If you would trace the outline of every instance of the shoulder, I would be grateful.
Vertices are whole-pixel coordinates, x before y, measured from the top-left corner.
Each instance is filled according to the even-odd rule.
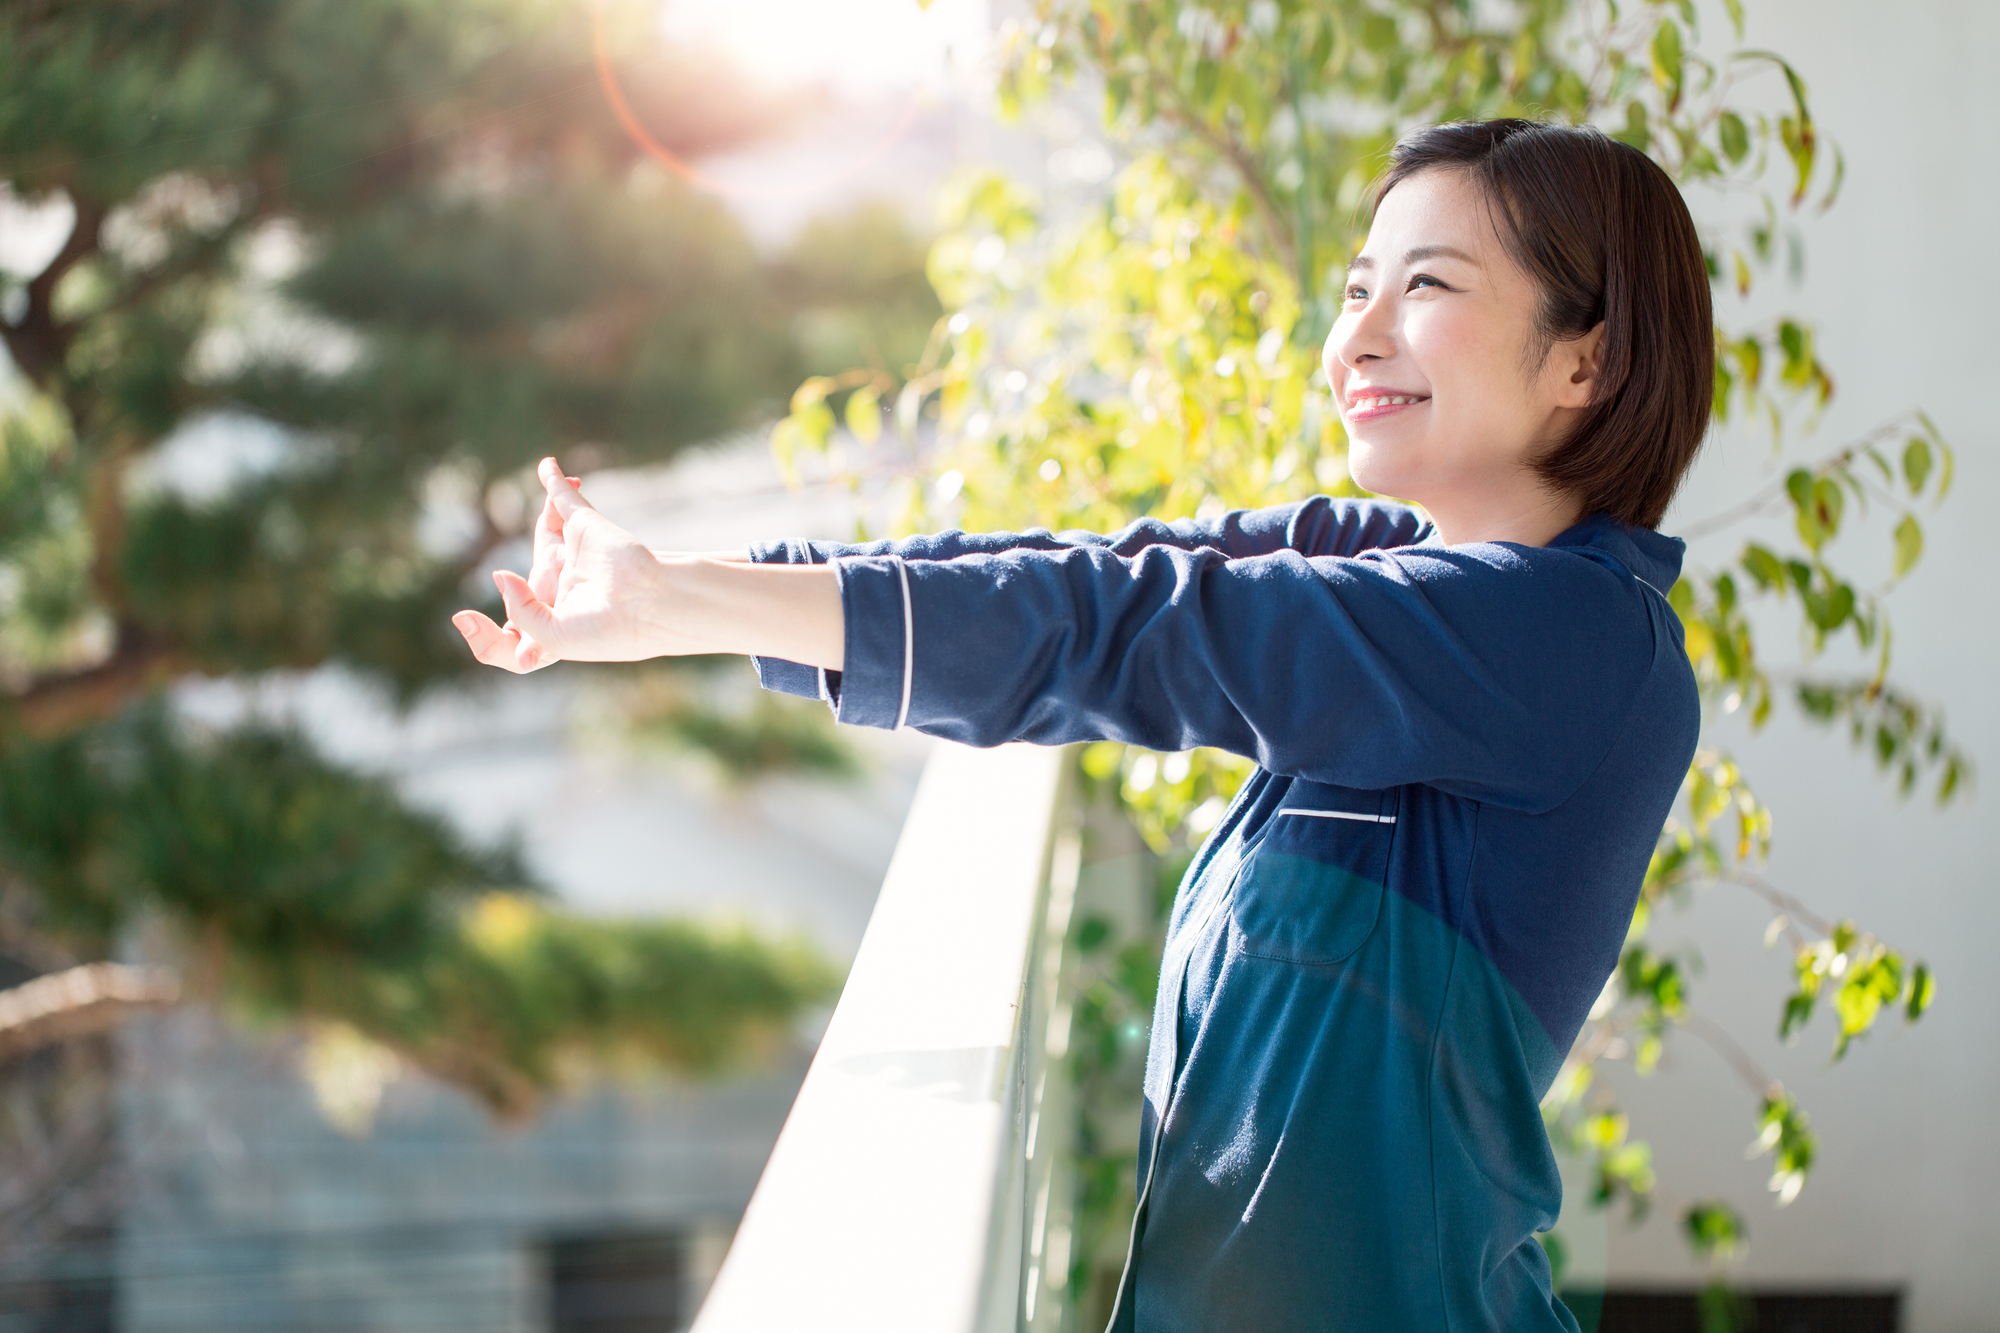
[[[1507,542],[1482,542],[1448,546],[1429,539],[1370,553],[1361,558],[1378,563],[1398,577],[1451,593],[1492,601],[1495,612],[1534,613],[1562,618],[1610,614],[1637,627],[1654,625],[1662,612],[1678,632],[1678,617],[1672,613],[1667,594],[1678,577],[1681,543],[1648,531],[1649,547],[1616,530],[1608,532],[1586,522],[1543,547]]]

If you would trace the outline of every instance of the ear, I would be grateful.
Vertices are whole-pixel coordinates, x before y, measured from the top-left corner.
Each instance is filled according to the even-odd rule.
[[[1556,405],[1560,407],[1582,409],[1594,400],[1598,385],[1605,329],[1601,322],[1577,338],[1557,343],[1551,350],[1548,369],[1553,378]]]

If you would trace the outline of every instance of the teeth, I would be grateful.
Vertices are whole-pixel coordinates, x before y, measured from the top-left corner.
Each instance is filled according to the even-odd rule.
[[[1415,396],[1384,396],[1357,400],[1354,406],[1354,410],[1369,410],[1386,405],[1404,405],[1414,403],[1420,400]]]

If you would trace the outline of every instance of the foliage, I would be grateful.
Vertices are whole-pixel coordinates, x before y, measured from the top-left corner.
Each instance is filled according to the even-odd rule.
[[[334,766],[298,738],[260,730],[191,736],[146,700],[178,679],[341,665],[406,701],[473,668],[447,621],[498,544],[520,537],[533,516],[531,464],[552,451],[579,465],[647,463],[769,413],[800,376],[868,344],[920,343],[937,307],[911,289],[917,244],[880,212],[820,226],[791,255],[760,257],[732,216],[647,162],[599,96],[588,31],[571,6],[531,0],[82,3],[14,5],[0,15],[0,187],[10,208],[45,207],[72,218],[68,238],[38,272],[0,275],[0,331],[13,367],[0,390],[0,868],[28,943],[50,958],[102,955],[122,932],[159,919],[191,950],[202,989],[242,1005],[349,1025],[517,1111],[600,1022],[631,1049],[693,1067],[822,992],[826,977],[793,948],[679,927],[586,923],[537,906],[520,949],[481,948],[482,894],[524,883],[510,857],[465,847],[385,785]],[[605,16],[626,85],[655,136],[689,158],[741,145],[813,109],[808,101],[758,100],[712,52],[660,49],[648,6],[629,4]],[[820,737],[762,716],[750,730],[688,715],[679,729],[750,773],[798,755],[839,767]],[[667,967],[686,984],[639,977]]]
[[[330,767],[298,734],[250,727],[216,735],[189,734],[156,707],[53,741],[16,741],[0,760],[0,857],[34,887],[42,934],[99,953],[127,923],[156,919],[173,924],[208,987],[248,1011],[347,1022],[427,1068],[479,1091],[499,1109],[524,1114],[556,1079],[565,1052],[624,1049],[692,1070],[714,1066],[756,1032],[827,994],[834,979],[805,949],[676,923],[615,923],[566,917],[525,896],[492,891],[527,878],[511,855],[472,850],[438,818],[407,809],[387,782]]]
[[[907,472],[903,523],[1114,528],[1143,513],[1172,518],[1325,493],[1353,494],[1340,423],[1315,372],[1347,260],[1364,237],[1368,191],[1398,133],[1422,122],[1517,115],[1595,124],[1653,156],[1683,187],[1712,201],[1703,239],[1718,304],[1714,414],[1769,429],[1775,460],[1816,423],[1836,387],[1804,319],[1751,320],[1744,299],[1803,261],[1797,217],[1836,201],[1845,163],[1817,128],[1803,78],[1780,54],[1742,47],[1742,4],[1725,5],[1728,33],[1705,34],[1685,0],[1516,0],[1483,7],[1443,0],[1204,0],[1040,0],[1003,30],[999,101],[1010,112],[1077,86],[1102,93],[1105,125],[1129,158],[1106,198],[1063,216],[999,173],[971,173],[947,192],[930,275],[950,314],[907,376],[820,377],[801,388],[778,438],[786,451],[827,445],[847,390],[870,396],[852,432],[865,441],[889,429],[908,447],[931,414],[951,445]],[[1950,489],[1952,452],[1934,424],[1916,409],[1862,438],[1785,470],[1781,481],[1683,532],[1711,539],[1766,511],[1790,514],[1797,544],[1747,540],[1726,561],[1694,561],[1673,594],[1710,723],[1747,705],[1753,728],[1788,694],[1806,719],[1847,731],[1906,792],[1927,785],[1942,803],[1962,793],[1972,770],[1935,711],[1892,682],[1887,595],[1922,557],[1924,516]],[[1789,1095],[1692,1004],[1692,968],[1647,942],[1658,908],[1710,883],[1735,883],[1767,899],[1799,962],[1782,1029],[1794,1036],[1828,986],[1840,1019],[1836,1056],[1897,1003],[1913,1022],[1933,993],[1929,971],[1852,924],[1825,922],[1761,877],[1771,819],[1727,753],[1705,740],[1648,870],[1624,958],[1544,1105],[1553,1141],[1591,1162],[1602,1204],[1623,1198],[1641,1213],[1656,1189],[1651,1155],[1594,1071],[1599,1060],[1629,1058],[1650,1071],[1673,1034],[1688,1032],[1718,1048],[1750,1086],[1779,1202],[1795,1197],[1813,1161],[1813,1136]],[[1248,770],[1229,756],[1154,757],[1092,748],[1085,768],[1121,781],[1133,818],[1164,856],[1183,856]],[[1850,573],[1838,540],[1871,521],[1891,528],[1887,575],[1874,583]],[[1799,665],[1777,672],[1757,652],[1774,616],[1799,624]],[[1695,1204],[1684,1215],[1696,1248],[1721,1252],[1717,1205]],[[1869,669],[1853,679],[1819,665],[1829,647],[1857,650]]]
[[[727,784],[739,785],[777,774],[788,773],[827,779],[853,778],[864,770],[855,751],[835,730],[825,709],[801,709],[759,690],[740,701],[724,698],[707,684],[702,658],[669,667],[652,665],[638,670],[612,688],[611,711],[620,740],[626,743],[697,752],[705,757]]]

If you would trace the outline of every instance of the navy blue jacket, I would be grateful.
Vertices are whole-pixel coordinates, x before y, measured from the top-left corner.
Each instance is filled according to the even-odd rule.
[[[766,686],[829,698],[842,722],[918,729],[974,745],[1114,739],[1165,751],[1217,745],[1260,764],[1193,864],[1173,906],[1149,1055],[1135,1243],[1112,1328],[1150,1333],[1304,1333],[1325,1330],[1573,1330],[1534,1234],[1555,1224],[1562,1190],[1537,1105],[1616,962],[1645,867],[1696,745],[1700,709],[1677,618],[1663,595],[1679,574],[1681,542],[1596,515],[1539,548],[1500,543],[1445,547],[1414,509],[1321,498],[1202,523],[1142,521],[1116,534],[948,534],[861,546],[791,543],[753,549],[754,559],[835,563],[848,645],[840,673],[760,661]]]

